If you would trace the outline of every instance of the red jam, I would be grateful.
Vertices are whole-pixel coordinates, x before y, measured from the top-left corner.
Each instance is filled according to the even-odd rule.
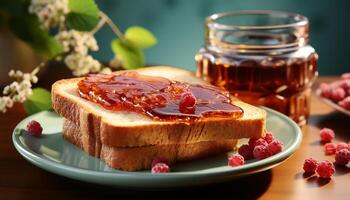
[[[243,116],[243,110],[232,103],[228,93],[224,92],[216,87],[207,85],[191,84],[175,81],[171,81],[165,78],[142,75],[135,72],[127,72],[120,75],[113,75],[91,74],[87,76],[78,83],[79,95],[84,98],[97,103],[109,110],[118,111],[131,111],[143,114],[153,119],[162,121],[167,120],[173,120],[188,121],[211,117],[230,118],[237,118]]]

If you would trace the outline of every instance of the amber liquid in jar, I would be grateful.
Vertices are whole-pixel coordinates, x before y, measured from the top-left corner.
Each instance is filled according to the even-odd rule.
[[[281,112],[287,115],[301,125],[305,124],[309,115],[311,87],[317,75],[317,64],[318,56],[314,49],[305,43],[299,43],[307,41],[305,38],[301,41],[294,35],[296,31],[303,27],[287,27],[287,34],[281,35],[272,31],[258,30],[253,29],[247,32],[245,30],[237,31],[237,27],[231,30],[227,26],[222,30],[217,30],[217,27],[208,25],[208,23],[216,23],[216,19],[223,16],[218,15],[214,21],[207,20],[207,27],[206,46],[200,50],[196,56],[197,71],[196,75],[214,85],[227,90],[233,95],[248,103],[255,105],[263,105]],[[297,34],[307,37],[308,27]],[[223,13],[224,17],[232,17],[231,13]],[[258,13],[259,17],[270,13],[263,12]],[[226,36],[231,36],[230,40],[225,40]],[[288,34],[289,28],[294,29]],[[253,14],[248,12],[242,14]],[[289,39],[286,35],[292,36]],[[240,44],[245,41],[245,45]]]

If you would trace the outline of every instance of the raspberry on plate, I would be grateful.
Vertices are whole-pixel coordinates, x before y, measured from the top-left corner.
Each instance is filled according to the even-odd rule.
[[[263,138],[267,143],[271,143],[274,139],[273,134],[270,132],[266,132],[265,137]]]
[[[326,160],[326,161],[321,162],[319,163],[317,168],[316,171],[318,173],[319,177],[324,178],[330,178],[335,172],[335,168],[333,164],[333,163],[330,162]]]
[[[151,174],[160,173],[166,173],[170,172],[170,168],[167,164],[163,163],[159,163],[155,164],[152,168],[151,172],[153,173]]]
[[[350,73],[345,73],[341,75],[341,79],[346,80],[350,80]]]
[[[337,151],[335,155],[335,160],[336,164],[341,165],[343,166],[348,164],[350,161],[350,150],[346,149],[342,149],[338,151]]]
[[[331,97],[333,101],[338,102],[344,99],[346,94],[345,90],[343,88],[339,87],[337,88],[336,88],[332,90],[332,94]]]
[[[248,143],[251,148],[254,149],[254,147],[261,145],[267,146],[268,144],[268,143],[265,139],[261,138],[257,139],[250,139]]]
[[[248,142],[249,145],[253,150],[255,146],[255,143],[257,139],[253,138],[250,138]]]
[[[313,173],[315,172],[318,165],[318,164],[316,160],[312,158],[307,158],[309,159],[305,159],[303,167],[305,173]]]
[[[27,132],[31,135],[36,137],[40,137],[42,135],[42,131],[43,129],[40,124],[40,123],[34,120],[30,121],[27,125]]]
[[[347,110],[350,110],[350,96],[347,97],[341,101],[338,102],[338,105],[342,107]],[[350,89],[349,92],[350,94]]]
[[[245,161],[244,162],[244,157],[239,154],[234,154],[230,156],[229,155],[228,162],[228,166],[234,167],[237,166],[243,165]]]
[[[332,90],[330,85],[326,83],[321,83],[319,87],[321,92],[321,96],[325,97],[326,98],[330,98],[332,94]]]
[[[326,143],[324,146],[324,151],[326,155],[332,155],[336,153],[336,151],[337,145],[333,143]]]
[[[155,157],[152,162],[151,167],[153,167],[157,164],[159,163],[163,163],[167,165],[169,165],[169,161],[167,159],[159,157]]]
[[[269,153],[267,147],[268,146],[262,145],[257,145],[259,146],[255,146],[253,152],[254,157],[257,159],[261,160],[266,158],[269,157]]]
[[[339,151],[343,149],[349,149],[349,145],[347,143],[343,142],[342,142],[336,145],[336,151]]]
[[[278,140],[274,139],[276,140],[274,140],[270,143],[267,145],[267,149],[269,153],[270,157],[272,155],[274,155],[282,151],[283,150],[283,146],[284,146],[282,142]]]
[[[254,157],[253,154],[253,150],[248,144],[244,144],[243,146],[242,144],[238,150],[238,153],[242,156],[243,156],[245,160],[249,160],[253,158]]]
[[[331,142],[334,138],[335,135],[333,130],[332,130],[328,128],[323,128],[320,132],[320,137],[322,142],[326,143],[327,142]]]

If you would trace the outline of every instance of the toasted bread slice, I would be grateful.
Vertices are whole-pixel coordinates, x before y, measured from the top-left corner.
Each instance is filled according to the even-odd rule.
[[[179,161],[191,160],[207,156],[230,151],[236,148],[237,140],[225,140],[202,142],[187,144],[154,145],[139,147],[112,147],[103,144],[99,141],[85,141],[85,135],[93,134],[86,129],[82,129],[78,126],[66,119],[64,120],[63,134],[64,138],[81,148],[89,154],[102,159],[106,163],[113,168],[129,171],[133,171],[151,168],[151,164],[154,158],[163,158],[169,161],[169,164]],[[93,147],[97,142],[100,145]]]
[[[233,98],[233,103],[244,110],[243,116],[238,119],[228,118],[210,118],[198,121],[191,124],[173,121],[169,122],[155,121],[141,114],[125,111],[110,111],[97,104],[80,97],[77,92],[77,82],[82,78],[75,78],[71,79],[61,80],[53,84],[52,89],[52,100],[54,109],[62,116],[81,127],[89,130],[94,133],[86,136],[86,140],[100,140],[102,144],[113,147],[125,147],[155,145],[197,143],[195,142],[247,138],[259,138],[264,136],[266,111]],[[190,83],[203,84],[207,83],[195,77],[191,72],[181,69],[170,67],[159,66],[157,67],[149,67],[136,70],[138,72],[146,75],[161,76],[173,80],[184,81]],[[115,73],[122,73],[122,71]]]

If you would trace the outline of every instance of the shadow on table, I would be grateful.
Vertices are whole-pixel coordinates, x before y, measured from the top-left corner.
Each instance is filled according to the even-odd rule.
[[[311,124],[321,129],[326,127],[334,130],[338,139],[342,141],[347,142],[350,140],[350,134],[349,130],[350,124],[350,117],[344,114],[337,112],[332,112],[332,113],[325,115],[314,115],[309,118],[309,124]]]
[[[77,197],[81,195],[88,198],[109,197],[113,197],[119,199],[127,198],[130,199],[139,198],[144,199],[148,198],[157,199],[196,197],[196,199],[207,198],[211,199],[225,197],[227,196],[236,199],[257,199],[269,188],[272,176],[271,170],[267,170],[256,174],[238,178],[232,181],[218,184],[198,187],[190,187],[173,190],[144,190],[146,191],[137,190],[121,189],[100,185],[96,185],[75,181]],[[77,190],[83,189],[83,191],[77,191]]]

